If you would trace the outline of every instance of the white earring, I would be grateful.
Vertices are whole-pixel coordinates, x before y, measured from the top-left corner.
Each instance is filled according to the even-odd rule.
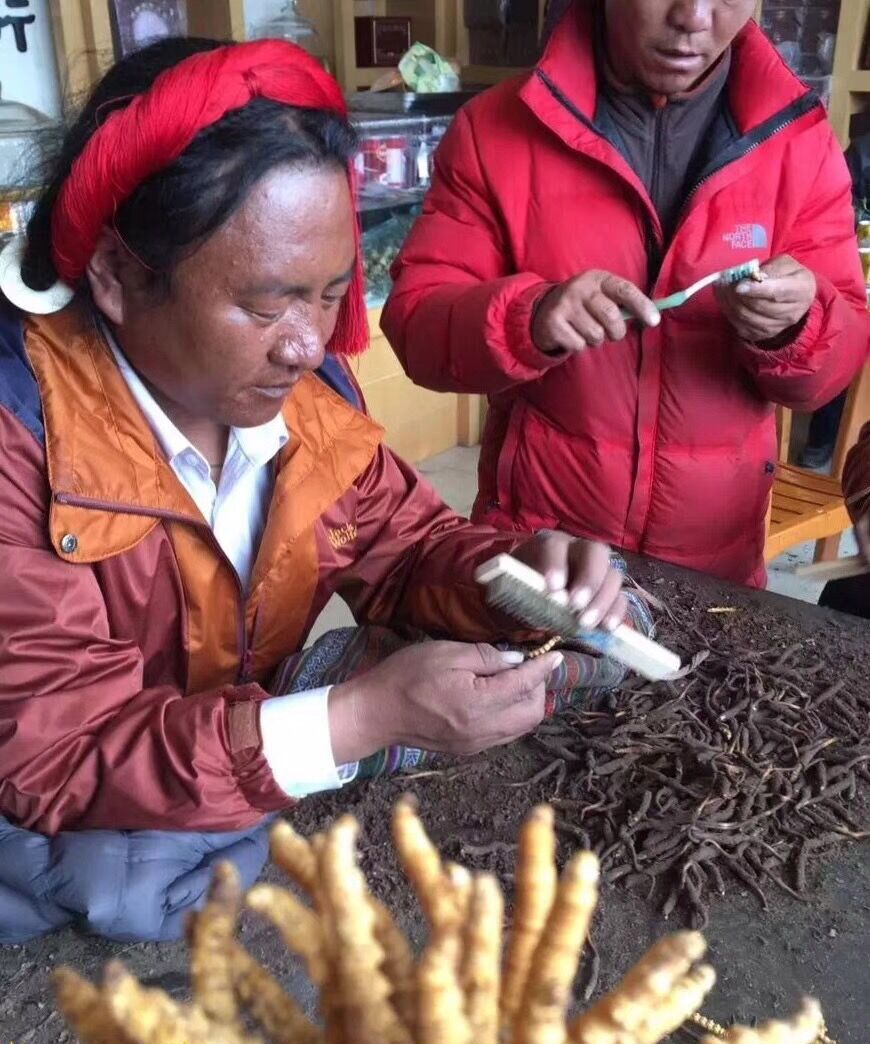
[[[0,253],[0,291],[11,303],[24,312],[41,315],[49,314],[60,311],[68,305],[75,295],[75,291],[59,280],[46,291],[36,291],[25,284],[21,275],[21,264],[23,257],[25,242],[23,237],[14,237]]]

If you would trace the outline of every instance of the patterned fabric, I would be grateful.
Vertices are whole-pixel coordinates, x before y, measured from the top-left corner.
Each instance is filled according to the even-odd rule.
[[[287,659],[278,671],[272,686],[273,695],[283,695],[341,683],[370,669],[387,657],[413,642],[426,640],[426,635],[401,636],[383,626],[336,629],[325,634],[309,648]],[[585,651],[580,643],[567,643],[560,648],[564,655],[564,661],[551,676],[546,693],[546,717],[553,717],[571,706],[594,705],[607,693],[621,684],[629,672],[617,661]],[[391,746],[360,762],[357,778],[371,778],[427,768],[439,758],[438,753],[404,746]],[[629,619],[634,629],[651,636],[654,630],[653,620],[644,602],[632,592],[625,592],[629,605]],[[624,572],[625,566],[621,560],[614,560],[614,564]],[[499,648],[508,649],[508,644],[499,642]]]

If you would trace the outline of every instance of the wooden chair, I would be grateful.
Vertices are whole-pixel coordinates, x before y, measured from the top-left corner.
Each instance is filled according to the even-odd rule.
[[[870,364],[863,368],[850,387],[835,447],[831,475],[823,475],[787,463],[791,429],[791,413],[783,409],[778,410],[779,461],[768,516],[768,533],[764,552],[765,560],[769,562],[797,544],[810,540],[816,540],[815,562],[832,561],[838,557],[841,534],[852,526],[841,488],[841,480],[847,454],[856,441],[863,424],[870,420]]]

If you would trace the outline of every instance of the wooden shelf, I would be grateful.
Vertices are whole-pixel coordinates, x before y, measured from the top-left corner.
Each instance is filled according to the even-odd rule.
[[[455,38],[453,7],[454,0],[399,0],[332,0],[332,18],[334,37],[335,73],[346,94],[351,94],[362,88],[368,88],[389,69],[359,67],[356,63],[355,30],[355,17],[366,15],[400,17],[412,17],[412,42],[418,41],[432,47],[441,54],[449,57],[454,50]]]
[[[370,88],[377,80],[383,77],[388,70],[382,67],[355,67],[353,75],[353,81],[357,90]]]
[[[865,37],[870,11],[870,0],[841,0],[839,19],[837,31],[829,113],[830,120],[844,148],[849,144],[851,118],[870,104],[870,85],[870,70],[861,70]],[[759,0],[756,9],[756,19],[760,21],[764,2]]]
[[[75,101],[87,93],[112,64],[114,57],[109,10],[107,0],[59,0],[50,6],[55,47],[62,82]]]
[[[528,68],[522,67],[516,68],[505,66],[462,65],[461,70],[463,84],[489,86],[498,84],[507,79],[528,72]]]
[[[870,93],[870,70],[854,70],[849,75],[847,79],[848,90],[852,93]]]
[[[461,76],[463,84],[472,84],[488,86],[497,84],[505,80],[528,71],[528,68],[515,68],[503,66],[487,66],[471,64],[470,55],[469,35],[464,23],[464,0],[454,0],[456,7],[456,42],[455,55],[461,67]],[[538,34],[539,40],[543,29],[546,7],[546,0],[538,0]]]
[[[54,0],[50,5],[55,46],[62,81],[75,100],[89,91],[114,62],[114,51],[108,0]],[[188,25],[190,35],[239,40],[245,39],[244,0],[187,0]]]
[[[843,147],[850,141],[850,127],[852,116],[863,108],[865,101],[861,96],[870,92],[870,72],[860,69],[870,11],[870,0],[842,0],[836,44],[830,112],[830,118]]]
[[[244,0],[186,0],[189,35],[213,37],[222,40],[245,40],[245,19]]]

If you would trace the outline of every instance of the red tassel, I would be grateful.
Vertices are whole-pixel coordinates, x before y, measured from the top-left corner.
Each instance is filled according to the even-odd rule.
[[[354,230],[356,253],[355,271],[350,286],[341,306],[335,329],[327,350],[336,354],[359,355],[369,347],[369,331],[367,310],[365,304],[365,281],[360,223],[356,217]],[[356,172],[351,164],[348,171],[351,199],[357,201],[357,183]]]

